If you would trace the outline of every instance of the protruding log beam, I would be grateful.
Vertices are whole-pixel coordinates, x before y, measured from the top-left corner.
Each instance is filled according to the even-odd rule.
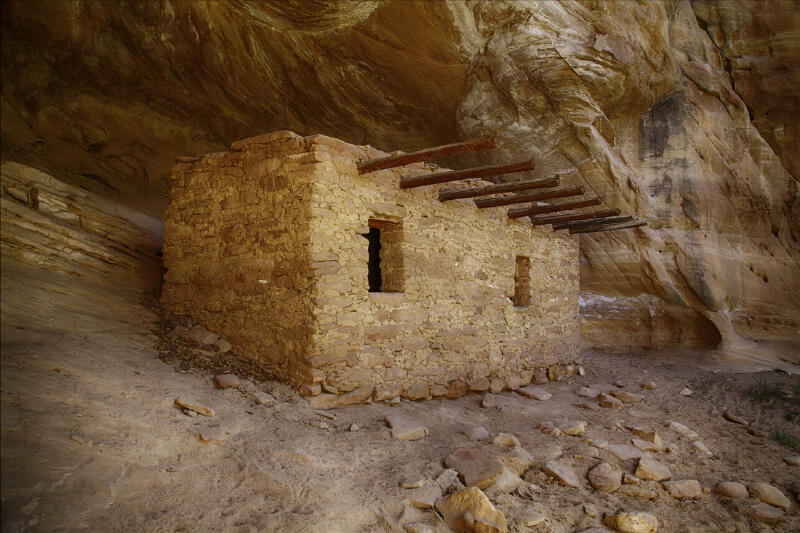
[[[604,225],[617,224],[631,221],[635,218],[631,215],[626,216],[612,217],[581,222],[577,222],[558,224],[553,225],[553,230],[558,230],[567,229],[571,230]]]
[[[638,221],[636,222],[627,224],[619,225],[592,227],[582,229],[574,230],[570,230],[570,234],[589,233],[596,232],[609,231],[613,231],[622,229],[626,229],[644,226],[648,224],[646,221]]]
[[[509,218],[517,218],[562,211],[577,208],[591,206],[600,204],[601,200],[598,198],[591,198],[593,199],[588,199],[552,205],[517,208],[509,209],[508,214]]]
[[[559,215],[544,217],[531,217],[531,223],[535,225],[558,224],[567,222],[597,219],[607,217],[616,216],[620,214],[620,209],[612,209],[610,210],[604,210],[588,213],[582,213],[563,215]]]
[[[584,189],[581,185],[577,187],[567,188],[535,193],[524,194],[507,197],[493,198],[487,198],[475,200],[475,205],[479,208],[485,208],[522,203],[526,203],[544,200],[580,195],[584,193]]]
[[[357,164],[357,169],[360,174],[401,166],[417,162],[425,161],[453,155],[497,148],[499,141],[490,138],[463,142],[434,147],[418,151],[385,157],[361,162]]]
[[[439,200],[443,202],[451,200],[487,196],[495,194],[514,192],[539,188],[543,188],[557,186],[560,182],[560,178],[558,176],[549,178],[525,181],[506,183],[463,189],[452,189],[444,190],[439,192]]]
[[[533,161],[526,161],[506,165],[494,166],[487,166],[461,170],[448,171],[400,179],[400,188],[411,188],[434,184],[451,182],[471,178],[479,178],[525,171],[533,169],[534,165]]]

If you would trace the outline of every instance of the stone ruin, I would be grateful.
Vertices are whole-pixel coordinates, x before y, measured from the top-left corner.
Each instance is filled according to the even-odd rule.
[[[514,388],[573,371],[579,345],[577,237],[508,217],[501,207],[478,208],[472,200],[437,201],[442,184],[402,189],[399,180],[448,170],[424,162],[359,174],[358,162],[388,156],[369,146],[356,146],[322,135],[302,137],[287,130],[233,142],[229,152],[179,159],[173,169],[165,221],[163,253],[166,270],[162,300],[168,311],[187,316],[230,341],[237,353],[254,359],[313,398],[312,403],[327,406],[397,398],[457,397],[469,390]],[[476,179],[448,188],[491,184]]]

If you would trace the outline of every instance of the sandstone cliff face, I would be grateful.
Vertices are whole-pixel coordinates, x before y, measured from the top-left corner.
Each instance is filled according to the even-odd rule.
[[[497,161],[534,157],[537,176],[564,171],[567,183],[583,183],[613,206],[650,221],[649,229],[582,236],[581,306],[586,344],[614,349],[684,345],[741,347],[751,339],[798,338],[800,325],[800,208],[798,204],[798,77],[800,10],[795,2],[594,2],[450,1],[434,2],[169,2],[15,2],[3,4],[2,158],[29,163],[69,181],[158,215],[165,205],[166,178],[173,156],[222,150],[234,139],[286,127],[304,134],[320,132],[386,149],[413,148],[491,133],[502,139],[503,149],[487,157]]]

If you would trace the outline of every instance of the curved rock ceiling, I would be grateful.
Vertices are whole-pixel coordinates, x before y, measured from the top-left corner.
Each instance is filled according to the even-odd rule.
[[[693,345],[748,349],[757,341],[800,338],[800,213],[797,178],[800,165],[800,8],[795,1],[732,0],[723,2],[488,1],[218,1],[58,2],[3,2],[2,7],[2,158],[28,164],[152,214],[160,214],[165,206],[168,170],[174,157],[223,150],[236,139],[278,129],[325,134],[386,149],[411,149],[485,135],[497,135],[504,148],[482,157],[481,162],[536,159],[535,177],[559,172],[601,195],[607,204],[650,221],[650,229],[582,236],[582,308],[587,344],[615,349]]]

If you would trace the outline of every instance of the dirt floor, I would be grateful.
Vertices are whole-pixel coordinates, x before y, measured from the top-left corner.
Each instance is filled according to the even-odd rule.
[[[496,395],[494,408],[480,408],[481,395],[471,394],[458,399],[353,406],[337,409],[333,419],[310,408],[298,394],[216,348],[195,346],[184,337],[186,323],[161,317],[157,308],[120,288],[111,290],[52,272],[16,272],[14,265],[4,264],[2,292],[2,531],[237,532],[391,532],[411,523],[426,523],[435,531],[446,531],[433,511],[421,511],[404,503],[410,493],[398,483],[415,476],[433,480],[442,469],[442,460],[460,446],[492,447],[467,435],[476,426],[484,426],[492,437],[502,432],[515,435],[534,460],[524,477],[528,491],[496,495],[492,500],[506,515],[513,531],[571,533],[602,525],[602,515],[620,510],[645,510],[657,515],[662,533],[799,531],[800,467],[785,464],[784,457],[800,455],[800,378],[782,373],[735,374],[719,372],[704,353],[632,355],[584,354],[585,376],[543,385],[553,398],[539,402],[509,391]],[[637,460],[620,461],[603,447],[592,450],[585,441],[630,444],[634,435],[623,426],[631,424],[655,428],[670,450],[652,454],[671,469],[673,479],[696,479],[709,490],[722,480],[772,483],[792,500],[792,508],[773,526],[752,518],[749,510],[755,499],[732,500],[709,491],[698,500],[675,501],[657,481],[646,481],[609,493],[593,490],[584,473],[602,459],[633,473]],[[643,394],[645,399],[618,409],[585,409],[573,405],[580,402],[597,404],[574,394],[582,384]],[[383,416],[399,411],[426,425],[430,435],[418,441],[391,440]],[[580,489],[559,485],[541,471],[542,464],[559,455],[582,479]],[[584,435],[553,437],[537,429],[541,422],[587,421]],[[677,420],[695,431],[714,455],[705,458],[686,438],[663,426],[666,420]],[[190,398],[215,410],[215,417],[189,416],[173,404],[177,397]],[[211,376],[226,370],[251,378],[238,388],[216,389]],[[542,523],[528,528],[521,519],[535,509],[547,517]],[[747,420],[750,427],[731,422],[721,415],[727,411]],[[259,390],[275,399],[263,406],[252,399]],[[640,389],[641,382],[655,382],[655,390]]]

